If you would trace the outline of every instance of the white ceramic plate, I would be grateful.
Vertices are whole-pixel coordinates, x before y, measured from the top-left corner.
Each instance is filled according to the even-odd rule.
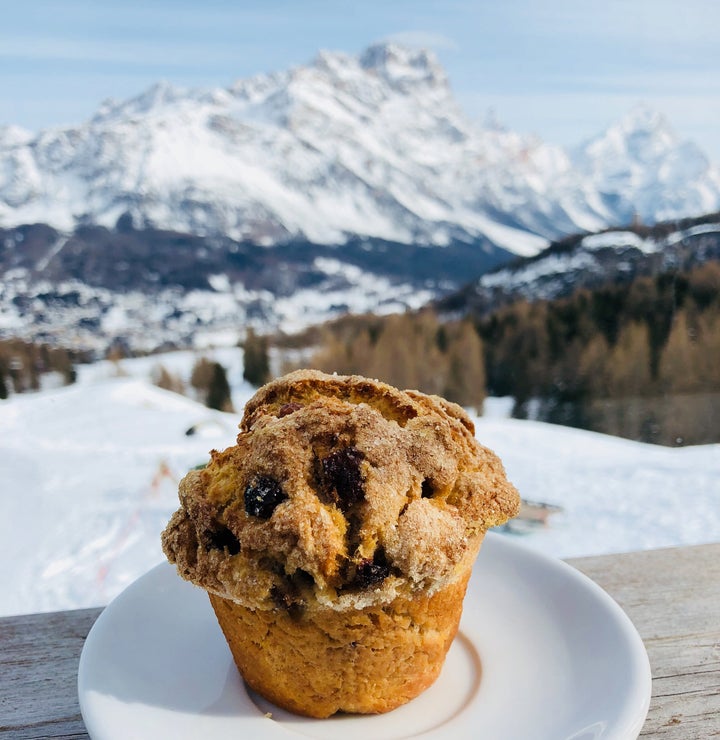
[[[223,738],[262,740],[299,737],[387,740],[406,738],[485,738],[492,740],[627,740],[638,736],[649,706],[651,687],[650,669],[643,643],[626,615],[604,591],[573,568],[513,543],[508,537],[491,533],[486,537],[470,583],[460,629],[437,683],[412,702],[388,714],[375,716],[338,716],[324,720],[301,718],[279,709],[248,690],[238,675],[205,593],[180,579],[169,564],[159,565],[127,588],[102,613],[88,635],[80,660],[78,683],[80,706],[88,732],[96,740]]]

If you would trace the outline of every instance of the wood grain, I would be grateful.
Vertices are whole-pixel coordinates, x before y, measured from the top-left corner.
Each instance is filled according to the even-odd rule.
[[[653,693],[649,712],[641,737],[661,738],[665,740],[706,740],[720,737],[720,543],[704,546],[637,552],[620,555],[578,559],[568,561],[603,587],[620,605],[632,620],[642,637],[649,656],[653,678]]]
[[[76,682],[79,657],[85,637],[101,610],[90,609],[74,611],[40,614],[0,619],[0,735],[19,739],[32,738],[87,738],[78,703]]]
[[[597,582],[621,605],[637,627],[648,650],[653,676],[653,694],[648,717],[641,736],[671,740],[707,740],[720,737],[720,543],[695,547],[658,550],[576,559],[569,562]],[[89,609],[0,619],[0,736],[20,740],[35,738],[87,738],[77,700],[77,668],[84,639],[101,609]]]

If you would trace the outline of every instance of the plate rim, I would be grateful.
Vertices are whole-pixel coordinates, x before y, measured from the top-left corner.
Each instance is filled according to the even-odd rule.
[[[577,568],[565,561],[534,549],[529,545],[510,540],[509,535],[488,531],[481,551],[491,549],[497,553],[490,553],[489,557],[511,557],[528,558],[543,569],[549,569],[562,579],[567,579],[590,594],[609,611],[631,649],[629,655],[635,675],[635,695],[642,695],[642,702],[633,711],[626,702],[622,712],[617,716],[625,718],[617,722],[624,725],[609,734],[603,732],[596,736],[605,740],[629,740],[638,736],[644,725],[650,706],[652,690],[652,675],[650,662],[644,642],[633,622],[616,600],[596,582]],[[88,696],[91,687],[86,685],[87,662],[95,641],[104,628],[104,622],[113,619],[119,603],[131,597],[130,591],[141,589],[143,580],[160,575],[164,577],[181,579],[173,565],[166,561],[161,561],[136,578],[108,603],[90,629],[84,641],[79,660],[76,684],[81,715],[89,735],[93,737],[102,737],[102,729],[95,726]],[[272,728],[283,732],[275,732],[267,722],[263,734],[264,738],[279,737],[297,737],[297,733],[272,722]],[[469,610],[464,610],[460,625],[462,630]],[[436,735],[431,731],[416,736],[430,737]],[[449,729],[460,717],[444,726]],[[467,592],[472,593],[473,575]]]

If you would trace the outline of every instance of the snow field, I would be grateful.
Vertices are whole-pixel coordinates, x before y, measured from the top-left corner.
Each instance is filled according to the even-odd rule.
[[[234,442],[240,414],[217,413],[190,399],[152,386],[148,379],[157,363],[187,379],[196,357],[192,351],[81,367],[77,385],[13,397],[0,403],[0,465],[4,483],[0,497],[0,615],[100,606],[108,602],[133,580],[163,559],[159,537],[177,504],[177,483],[189,468],[205,461],[211,448],[223,448]],[[516,536],[526,545],[557,557],[565,557],[720,541],[720,444],[673,450],[543,423],[506,419],[507,402],[490,398],[485,417],[475,418],[478,439],[501,456],[511,479],[525,498],[559,505],[564,510],[551,516],[549,526]],[[242,351],[230,348],[205,353],[226,365],[238,413],[254,390],[241,380]]]

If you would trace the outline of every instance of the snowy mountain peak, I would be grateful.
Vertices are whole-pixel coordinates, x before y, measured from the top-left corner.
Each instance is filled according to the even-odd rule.
[[[334,74],[347,70],[355,62],[355,58],[348,54],[341,52],[326,50],[320,50],[313,60],[311,66],[316,69]]]
[[[670,125],[664,115],[642,104],[633,109],[619,121],[575,151],[573,155],[573,162],[578,171],[612,209],[616,215],[615,224],[623,224],[638,216],[647,223],[712,212],[720,207],[720,172],[694,143],[682,140]]]
[[[615,126],[630,135],[638,132],[668,134],[674,136],[667,118],[663,114],[656,110],[645,104],[639,104],[633,108],[624,116],[620,120]]]
[[[655,178],[658,169],[667,170],[668,163],[674,164],[680,159],[684,160],[687,168],[695,172],[698,177],[711,166],[709,160],[698,146],[690,141],[682,140],[663,114],[644,105],[636,107],[616,123],[608,127],[605,132],[586,143],[579,158],[589,160],[604,160],[605,166],[615,170],[620,166],[628,170],[633,166]],[[695,176],[686,171],[682,177],[689,179]]]
[[[416,85],[446,86],[448,81],[444,70],[433,53],[423,48],[406,47],[395,43],[386,42],[375,44],[366,49],[359,59],[361,68],[381,76],[389,83],[400,88]]]
[[[665,117],[660,113],[642,105],[633,109],[619,121],[611,126],[603,133],[591,141],[585,148],[592,155],[606,157],[621,157],[628,162],[655,162],[681,143]]]
[[[163,80],[156,83],[138,95],[124,101],[107,100],[103,103],[93,119],[94,123],[111,119],[119,120],[151,114],[154,111],[161,111],[173,103],[188,96],[188,92],[181,88],[176,87]]]

